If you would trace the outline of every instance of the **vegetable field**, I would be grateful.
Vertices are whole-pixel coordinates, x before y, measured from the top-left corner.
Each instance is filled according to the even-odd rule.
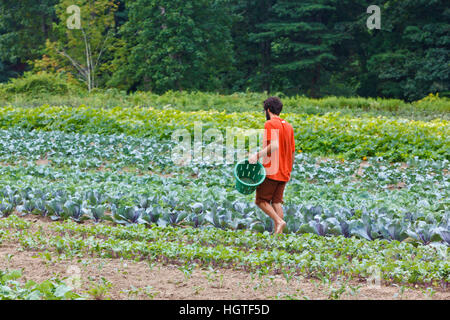
[[[173,162],[171,152],[176,144],[171,138],[173,130],[186,129],[194,135],[194,122],[201,122],[203,131],[214,128],[225,134],[226,128],[257,129],[263,127],[265,117],[260,111],[201,108],[192,109],[179,106],[162,108],[140,107],[39,106],[30,108],[10,105],[0,108],[0,249],[12,244],[22,251],[71,259],[101,259],[176,265],[188,279],[194,270],[221,269],[264,277],[282,276],[288,288],[299,277],[326,284],[347,280],[341,291],[330,291],[328,298],[339,298],[355,282],[364,284],[375,275],[382,286],[408,287],[447,294],[450,280],[450,121],[441,119],[411,119],[370,114],[353,115],[336,112],[317,114],[305,113],[301,105],[294,108],[287,107],[283,115],[294,127],[297,151],[291,181],[286,188],[284,209],[287,226],[284,234],[274,237],[272,222],[254,203],[254,195],[243,196],[234,189],[233,164],[215,164],[196,160],[182,167]],[[30,283],[25,289],[15,283],[21,274],[0,273],[0,298],[61,298],[72,299],[98,295],[107,285],[84,291],[64,285],[59,279],[46,284]],[[302,298],[291,294],[279,298]]]

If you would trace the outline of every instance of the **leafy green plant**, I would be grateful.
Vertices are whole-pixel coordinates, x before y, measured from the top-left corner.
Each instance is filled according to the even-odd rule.
[[[109,291],[110,291],[113,286],[113,284],[105,278],[101,276],[101,281],[93,282],[92,280],[89,290],[88,289],[86,293],[88,293],[93,299],[97,300],[101,300],[108,299],[110,295]]]
[[[183,272],[184,276],[185,276],[185,280],[189,280],[191,277],[193,272],[197,266],[195,263],[185,263],[185,264],[180,266],[178,269]]]
[[[407,232],[410,237],[419,241],[423,243],[424,244],[428,244],[433,241],[440,241],[441,239],[440,230],[434,226],[432,225],[427,224],[423,221],[419,221],[415,229],[415,231],[409,230]]]
[[[132,224],[146,223],[146,220],[142,219],[143,213],[144,211],[135,207],[122,206],[118,207],[117,206],[113,204],[111,208],[113,218],[116,223],[125,225]]]
[[[7,94],[25,94],[38,95],[47,93],[56,94],[67,94],[71,90],[71,86],[67,84],[67,79],[63,79],[62,77],[57,75],[43,72],[45,73],[39,73],[39,74],[27,73],[21,78],[12,79],[9,83],[4,86],[3,89]]]
[[[0,203],[0,218],[7,217],[12,213],[14,208],[13,205],[12,205],[8,203]]]
[[[85,220],[89,218],[83,215],[86,213],[84,208],[82,208],[81,204],[73,201],[69,200],[65,202],[63,206],[63,210],[65,214],[65,216],[67,216],[71,219],[77,222],[81,222]]]
[[[64,220],[69,218],[70,217],[70,213],[66,210],[64,210],[63,205],[64,204],[63,200],[55,198],[46,203],[46,208],[52,220],[57,220],[61,219]]]
[[[0,300],[76,300],[83,299],[83,296],[73,292],[71,288],[66,286],[61,280],[57,279],[46,280],[40,283],[29,280],[24,284],[19,281],[22,276],[22,272],[19,270],[6,271],[0,270]]]

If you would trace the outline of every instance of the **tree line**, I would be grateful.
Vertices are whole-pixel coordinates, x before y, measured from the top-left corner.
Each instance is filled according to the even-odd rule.
[[[449,94],[450,82],[449,50],[450,46],[450,8],[445,0],[393,0],[376,2],[361,0],[104,0],[1,0],[0,5],[0,83],[21,75],[25,72],[43,72],[63,74],[71,81],[83,83],[90,90],[97,88],[115,88],[127,91],[145,90],[160,93],[170,90],[196,90],[228,93],[237,91],[280,92],[320,97],[329,95],[398,98],[406,100],[417,100],[431,93]],[[371,29],[367,27],[368,7],[374,4],[380,7],[380,29]],[[66,9],[75,4],[79,9],[81,28],[69,28],[70,20],[76,19],[77,12]]]

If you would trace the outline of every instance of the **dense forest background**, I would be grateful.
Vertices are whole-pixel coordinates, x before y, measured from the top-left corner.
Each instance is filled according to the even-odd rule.
[[[115,88],[129,92],[138,90],[162,93],[171,90],[195,90],[228,93],[240,91],[270,92],[279,91],[289,94],[302,94],[312,97],[321,97],[330,95],[396,98],[413,101],[432,93],[448,96],[450,89],[450,9],[446,0],[394,0],[377,2],[361,0],[111,0],[0,0],[0,82],[6,82],[13,78],[38,74],[53,74],[93,90],[97,88]],[[381,8],[381,29],[369,30],[366,23],[371,14],[366,9],[374,4]],[[66,10],[72,5],[77,5],[81,10],[81,29],[69,29],[67,20],[74,16]]]

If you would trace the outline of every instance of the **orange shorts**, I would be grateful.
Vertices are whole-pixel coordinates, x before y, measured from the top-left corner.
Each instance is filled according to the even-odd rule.
[[[262,184],[257,187],[256,192],[256,198],[255,203],[258,204],[263,201],[270,203],[283,203],[283,196],[286,184],[286,182],[273,180],[268,178],[266,178]]]

